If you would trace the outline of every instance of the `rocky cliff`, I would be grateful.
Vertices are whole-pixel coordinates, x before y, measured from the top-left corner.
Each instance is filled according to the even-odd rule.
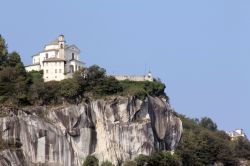
[[[173,150],[179,141],[182,133],[182,124],[181,120],[172,114],[169,104],[162,99],[154,97],[148,97],[144,102],[133,98],[118,97],[104,100],[87,100],[77,105],[72,105],[66,104],[62,106],[52,107],[34,107],[19,109],[1,108],[2,115],[0,118],[0,127],[2,131],[2,138],[9,144],[7,149],[0,152],[0,165],[45,165],[62,166],[81,165],[87,155],[92,154],[96,156],[100,161],[108,160],[115,164],[121,164],[127,160],[132,159],[140,154],[149,154],[156,150]]]

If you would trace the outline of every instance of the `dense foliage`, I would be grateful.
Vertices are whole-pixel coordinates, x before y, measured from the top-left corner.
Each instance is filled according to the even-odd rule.
[[[99,162],[97,158],[94,156],[91,155],[87,156],[83,164],[83,166],[99,166]]]
[[[167,97],[164,91],[165,89],[165,84],[164,84],[159,81],[147,82],[149,81],[134,82],[136,81],[123,80],[125,81],[120,81],[120,83],[124,90],[120,92],[120,95],[126,95],[131,94],[141,99],[143,99],[148,95],[154,96],[158,96],[165,97],[168,101],[168,95]]]
[[[196,119],[189,119],[182,115],[178,115],[181,119],[183,123],[184,132],[183,133],[182,138],[176,150],[176,154],[180,157],[184,166],[193,166],[208,165],[212,165],[216,163],[223,163],[224,165],[231,166],[238,165],[240,159],[248,160],[250,156],[250,142],[245,138],[240,138],[233,141],[231,139],[224,131],[217,131],[217,125],[209,118],[205,117],[200,120]]]
[[[3,103],[3,102],[16,105],[18,104],[27,102],[27,95],[26,95],[28,90],[26,84],[27,86],[27,75],[24,66],[18,53],[16,52],[8,53],[7,48],[7,46],[4,39],[0,36],[0,102]]]
[[[179,157],[175,154],[171,154],[170,152],[156,152],[149,156],[143,155],[139,155],[139,156],[134,159],[136,160],[134,160],[137,166],[145,166],[143,165],[153,166],[157,165],[162,166],[179,166],[181,164],[180,161]]]
[[[169,152],[156,152],[149,156],[145,155],[140,155],[133,160],[123,162],[123,166],[146,166],[144,165],[151,166],[178,166],[181,164],[178,156]],[[91,166],[97,163],[98,166],[98,160],[93,156],[87,156],[87,157],[84,162],[83,166],[90,164],[87,166]],[[101,166],[115,166],[111,163],[112,162],[106,161],[102,163]],[[118,165],[120,165],[119,163]]]

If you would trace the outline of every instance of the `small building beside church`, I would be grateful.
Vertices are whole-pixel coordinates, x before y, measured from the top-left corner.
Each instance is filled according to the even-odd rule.
[[[114,77],[118,80],[121,81],[127,80],[132,81],[147,81],[152,82],[154,79],[151,73],[152,72],[148,72],[148,74],[144,75],[111,75]]]
[[[71,78],[74,72],[84,67],[85,64],[81,61],[80,60],[80,49],[75,45],[70,45],[66,44],[66,42],[64,38],[64,35],[60,35],[57,39],[45,45],[44,50],[32,56],[32,64],[25,67],[26,71],[29,72],[33,70],[36,71],[43,71],[43,77],[45,82],[55,80],[55,81],[59,81],[67,78]]]
[[[230,136],[231,140],[235,140],[240,137],[247,138],[246,134],[244,133],[243,129],[238,129],[231,131],[227,131],[226,133]]]

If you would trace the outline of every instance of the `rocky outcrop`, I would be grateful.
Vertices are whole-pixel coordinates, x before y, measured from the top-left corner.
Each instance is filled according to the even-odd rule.
[[[182,124],[180,119],[174,116],[168,103],[159,98],[148,97],[144,102],[133,98],[117,97],[119,98],[96,100],[88,100],[77,105],[66,105],[55,107],[36,107],[19,110],[3,109],[0,111],[9,116],[0,117],[0,125],[2,129],[2,136],[4,140],[18,140],[18,145],[0,152],[0,165],[45,165],[62,166],[81,165],[87,155],[94,154],[100,161],[108,160],[115,164],[121,164],[125,161],[134,158],[140,154],[149,154],[157,150],[174,150],[181,137],[182,129]]]

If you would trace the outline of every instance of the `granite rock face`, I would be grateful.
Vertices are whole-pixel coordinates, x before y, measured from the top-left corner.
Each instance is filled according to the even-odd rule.
[[[132,159],[141,154],[150,154],[156,150],[174,150],[181,137],[182,129],[182,124],[181,120],[172,114],[169,104],[162,99],[155,97],[148,97],[145,101],[141,101],[134,98],[119,97],[117,98],[102,100],[87,100],[77,105],[66,105],[55,107],[35,107],[19,110],[2,108],[1,112],[5,112],[5,116],[0,117],[0,124],[3,139],[7,141],[13,147],[0,152],[0,165],[34,165],[38,166],[42,165],[65,166],[81,166],[87,155],[93,154],[98,158],[100,162],[108,160],[117,165],[121,165],[124,161]]]

